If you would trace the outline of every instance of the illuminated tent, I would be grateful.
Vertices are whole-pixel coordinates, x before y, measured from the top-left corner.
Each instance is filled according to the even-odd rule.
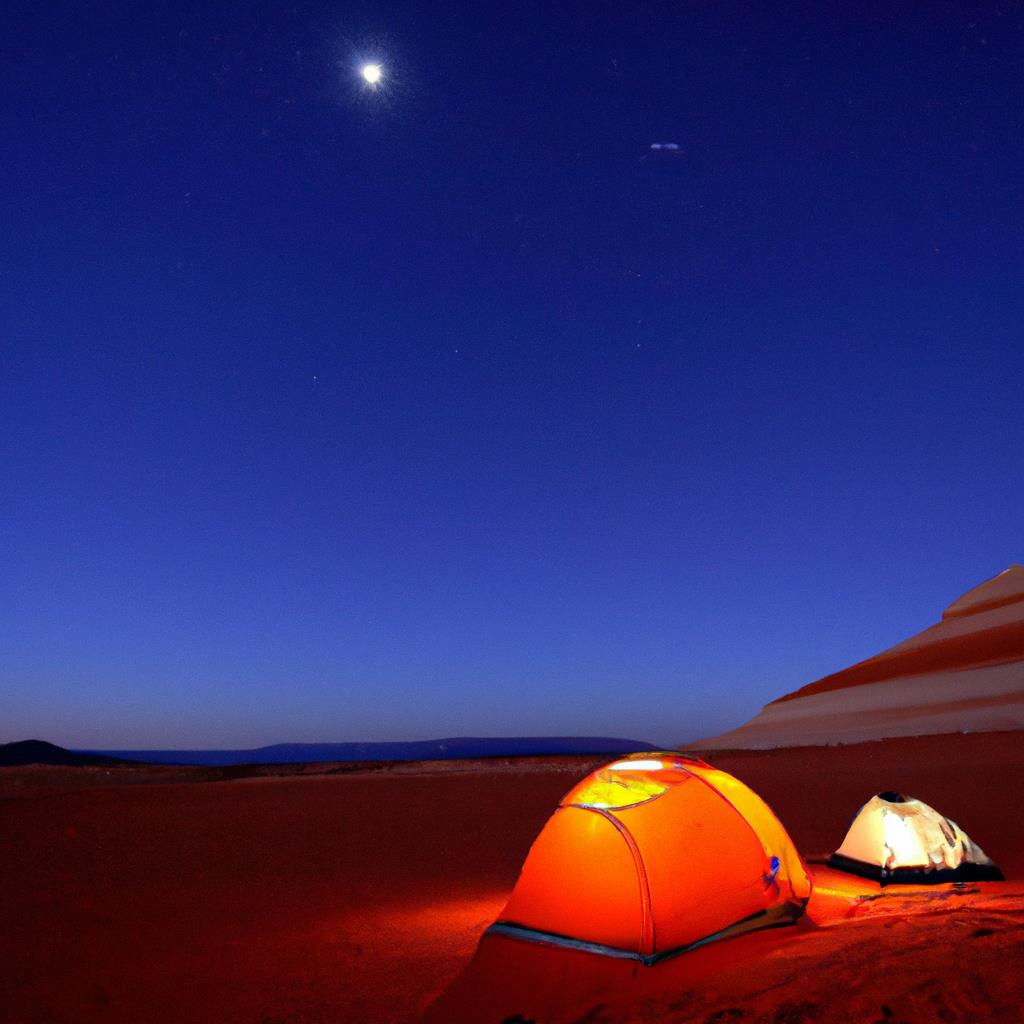
[[[812,887],[801,858],[777,818],[765,802],[737,779],[702,762],[677,754],[636,754],[597,770],[577,785],[564,798],[535,841],[504,912],[488,932],[651,962],[739,932],[793,921],[802,913]]]
[[[925,884],[972,880],[1000,880],[1004,877],[998,868],[976,844],[954,823],[923,802],[894,792],[884,792],[874,797],[863,806],[854,819],[841,846],[828,861],[829,866],[878,881],[883,885],[894,883]]]

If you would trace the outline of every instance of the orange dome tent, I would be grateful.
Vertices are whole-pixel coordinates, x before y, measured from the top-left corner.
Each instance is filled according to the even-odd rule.
[[[567,794],[534,842],[505,910],[489,932],[651,962],[739,932],[793,921],[802,913],[812,886],[800,856],[777,818],[764,801],[737,779],[700,761],[675,753],[635,754],[595,771]]]

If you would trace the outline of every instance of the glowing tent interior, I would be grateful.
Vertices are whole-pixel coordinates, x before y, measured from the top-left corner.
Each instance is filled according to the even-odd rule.
[[[508,904],[489,932],[649,962],[743,931],[794,921],[802,912],[812,890],[807,870],[783,827],[764,801],[737,779],[702,762],[676,753],[637,754],[598,769],[569,791],[534,842]]]
[[[922,884],[975,880],[1003,880],[1002,873],[986,854],[957,825],[923,802],[894,792],[884,792],[873,797],[860,810],[854,819],[842,844],[827,862],[830,867],[875,880],[881,883]]]

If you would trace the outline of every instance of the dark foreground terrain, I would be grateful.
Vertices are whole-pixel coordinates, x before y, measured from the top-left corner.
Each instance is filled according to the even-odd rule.
[[[563,792],[594,765],[592,759],[534,759],[334,769],[322,766],[232,775],[231,770],[125,766],[4,768],[0,772],[0,1015],[4,1021],[64,1024],[250,1022],[254,1024],[371,1024],[414,1020],[429,1010],[433,1021],[666,1021],[705,1024],[870,1021],[922,1024],[927,1021],[1002,1022],[1018,1019],[1024,983],[1024,733],[921,738],[845,747],[707,755],[714,763],[740,776],[771,802],[806,857],[821,858],[837,845],[860,803],[877,790],[898,789],[925,800],[959,822],[1004,869],[1008,882],[926,895],[879,891],[816,867],[818,890],[807,920],[799,927],[752,934],[649,968],[503,941],[478,945],[482,931],[500,910],[532,840]]]

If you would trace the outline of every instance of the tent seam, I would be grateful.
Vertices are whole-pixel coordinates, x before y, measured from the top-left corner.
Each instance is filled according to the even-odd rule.
[[[772,854],[767,848],[761,836],[751,823],[738,807],[724,794],[707,780],[702,777],[688,771],[686,773],[707,787],[729,806],[734,813],[740,818],[753,835],[766,857],[770,858]]]
[[[608,820],[622,836],[632,855],[637,874],[640,891],[641,912],[640,947],[638,952],[641,956],[653,954],[656,943],[655,929],[649,880],[640,850],[634,838],[626,825],[605,809],[593,807],[587,808]]]

